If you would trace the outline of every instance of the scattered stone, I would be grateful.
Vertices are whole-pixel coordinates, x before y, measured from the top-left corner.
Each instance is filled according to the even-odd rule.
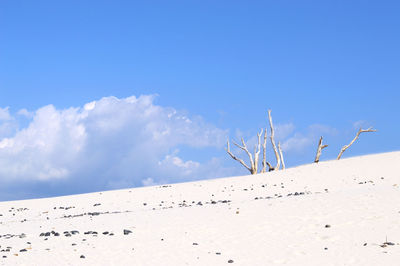
[[[198,243],[193,243],[193,245],[198,245]]]
[[[21,249],[20,252],[26,252],[28,250],[24,249]]]
[[[216,252],[216,255],[221,255],[221,253],[220,252]]]
[[[81,255],[80,258],[82,258],[82,259],[86,257],[83,255]]]
[[[110,234],[108,233],[110,232],[106,231],[101,234],[105,235]]]
[[[385,242],[382,244],[389,245],[396,245],[394,243],[390,242]]]
[[[367,243],[364,243],[363,246],[367,246]]]
[[[129,234],[133,232],[130,230],[124,229],[123,231],[124,235],[128,235]]]
[[[326,223],[325,228],[330,228],[331,227],[328,223],[327,225]]]
[[[230,259],[229,261],[228,259],[228,263],[233,263],[234,261]]]

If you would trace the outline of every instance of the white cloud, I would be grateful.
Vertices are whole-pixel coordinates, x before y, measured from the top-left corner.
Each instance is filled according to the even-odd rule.
[[[275,136],[277,140],[282,140],[286,138],[294,132],[295,128],[294,124],[292,123],[287,123],[285,124],[277,124],[275,127]]]
[[[12,118],[10,114],[8,109],[10,108],[6,107],[7,108],[1,108],[0,106],[0,121],[7,121],[12,119]]]
[[[18,115],[23,116],[28,118],[32,118],[34,114],[31,112],[30,112],[26,109],[22,109],[18,111],[17,114]]]
[[[282,150],[286,152],[293,152],[297,153],[305,151],[310,145],[316,144],[318,140],[321,135],[329,136],[333,136],[338,134],[338,130],[329,126],[320,124],[315,124],[308,126],[305,133],[297,132],[292,136],[283,141],[282,146]]]
[[[300,133],[296,133],[296,134],[285,141],[282,145],[282,150],[286,152],[292,151],[296,152],[300,152],[302,151],[309,146],[312,142],[312,138],[310,135],[306,136]]]
[[[224,146],[227,132],[205,122],[200,117],[189,117],[185,114],[172,108],[158,106],[153,103],[154,96],[148,95],[138,97],[134,96],[122,99],[111,97],[88,103],[81,107],[60,110],[51,105],[45,106],[32,113],[32,119],[27,127],[17,131],[11,136],[0,138],[0,183],[25,182],[54,182],[58,180],[71,183],[78,182],[89,190],[93,187],[102,189],[151,184],[168,181],[181,181],[188,177],[193,178],[207,178],[207,171],[203,166],[208,164],[185,159],[172,152],[181,146],[193,149]],[[0,109],[0,119],[13,120],[7,109]],[[27,114],[27,111],[18,111],[19,115]]]
[[[370,127],[370,123],[368,121],[364,120],[360,120],[353,123],[353,128],[357,130],[359,130],[361,128],[366,129]]]

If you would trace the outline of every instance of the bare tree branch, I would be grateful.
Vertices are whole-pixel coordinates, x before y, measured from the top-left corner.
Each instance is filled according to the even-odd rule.
[[[369,128],[365,130],[364,130],[361,128],[360,128],[355,137],[348,145],[343,146],[337,158],[338,161],[341,157],[344,151],[350,147],[359,137],[361,133],[368,132],[374,132],[378,131],[376,130],[371,127]]]
[[[282,164],[282,170],[286,169],[285,168],[285,164],[282,151],[281,146],[279,141],[278,143],[278,147],[281,160]]]
[[[252,154],[248,151],[246,144],[243,138],[241,138],[241,141],[243,146],[241,146],[238,144],[234,142],[233,143],[238,147],[246,152],[249,157],[250,161],[250,163],[251,167],[254,163]]]
[[[271,114],[271,110],[268,110],[269,121],[271,130],[271,135],[270,137],[271,141],[274,151],[277,162],[276,166],[274,168],[275,170],[279,170],[280,164],[280,157],[275,143],[274,136],[274,130],[272,120]]]
[[[234,155],[231,153],[230,149],[229,138],[227,141],[227,148],[226,150],[229,155],[235,160],[241,163],[245,168],[251,172],[252,172],[251,168],[247,166],[243,160],[239,158],[238,158]]]
[[[266,159],[266,150],[267,134],[267,129],[266,127],[264,133],[263,150],[263,158],[262,165],[263,167],[261,172],[264,173],[266,172],[266,168],[267,164]]]
[[[314,162],[317,163],[319,162],[319,160],[322,150],[323,149],[329,146],[327,145],[322,145],[323,137],[321,136],[319,140],[319,142],[316,155]]]
[[[262,128],[260,133],[257,133],[258,139],[258,143],[259,144],[255,145],[254,152],[254,161],[253,168],[256,174],[258,170],[258,169],[260,149],[261,143],[261,136],[263,132],[263,130]]]

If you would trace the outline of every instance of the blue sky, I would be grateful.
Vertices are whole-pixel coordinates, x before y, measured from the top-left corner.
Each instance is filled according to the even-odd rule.
[[[400,49],[398,1],[29,1],[0,1],[0,194],[0,200],[51,196],[137,186],[246,174],[246,170],[227,156],[223,148],[226,137],[237,140],[243,136],[252,146],[257,130],[267,125],[267,109],[271,108],[278,138],[282,142],[287,167],[312,162],[319,136],[323,135],[329,147],[323,151],[322,160],[334,159],[341,147],[352,139],[359,126],[377,128],[379,132],[364,134],[342,157],[399,150]]]

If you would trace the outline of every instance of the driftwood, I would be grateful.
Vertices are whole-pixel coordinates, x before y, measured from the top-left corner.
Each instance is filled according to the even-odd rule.
[[[337,160],[339,160],[346,149],[348,149],[359,137],[361,133],[368,132],[374,132],[378,131],[376,130],[371,127],[372,128],[369,128],[365,130],[364,130],[361,128],[360,128],[355,137],[348,145],[343,146],[337,158]]]
[[[326,148],[327,147],[329,146],[327,145],[322,145],[323,137],[321,136],[319,140],[316,156],[314,162],[317,163],[319,162],[319,159],[321,155],[322,149]]]
[[[280,157],[275,143],[274,136],[274,129],[271,114],[271,110],[268,110],[268,114],[269,120],[271,131],[271,135],[270,137],[272,145],[275,155],[277,162],[276,166],[272,169],[270,170],[279,170],[280,166]]]

